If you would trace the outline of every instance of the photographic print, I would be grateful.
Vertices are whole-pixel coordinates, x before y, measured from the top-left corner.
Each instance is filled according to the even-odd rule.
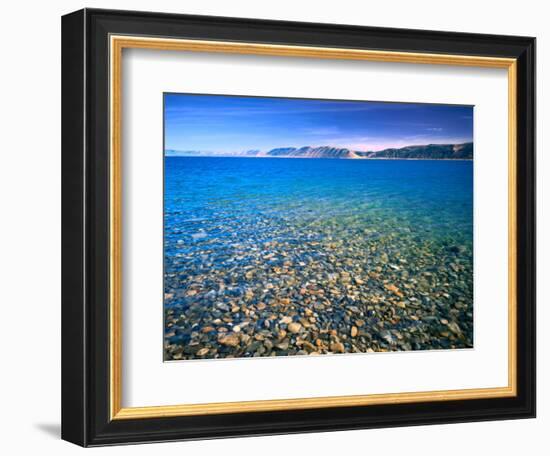
[[[340,354],[473,348],[473,158],[473,106],[457,105],[164,93],[164,361],[180,360]]]
[[[534,37],[339,25],[143,12],[91,9],[69,13],[62,18],[62,439],[86,447],[112,445],[527,418],[536,417],[536,206],[535,202],[536,42]]]

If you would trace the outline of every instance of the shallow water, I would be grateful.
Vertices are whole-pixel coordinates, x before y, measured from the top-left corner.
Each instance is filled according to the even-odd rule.
[[[304,354],[296,339],[314,341],[324,334],[330,335],[321,353],[332,352],[330,345],[335,336],[346,351],[372,351],[471,347],[473,343],[473,266],[472,262],[473,196],[473,161],[292,159],[197,157],[165,157],[164,243],[166,336],[165,355],[168,359],[195,358],[197,350],[210,347],[205,357],[250,356]],[[253,339],[259,333],[268,336],[287,327],[279,318],[283,313],[298,322],[305,318],[314,318],[311,331],[304,322],[301,332],[289,339],[289,349],[265,348],[251,351],[245,333]],[[217,341],[225,334],[235,334],[234,327],[245,321],[238,345],[221,344]],[[363,336],[339,337],[354,325],[354,317],[364,322]],[[305,307],[316,311],[313,317],[303,314]],[[203,327],[214,328],[209,332],[201,333]]]

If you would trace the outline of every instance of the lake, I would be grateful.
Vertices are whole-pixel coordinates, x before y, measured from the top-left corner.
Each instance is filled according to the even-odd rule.
[[[164,234],[165,360],[204,358],[295,355],[462,348],[473,348],[473,161],[450,160],[380,160],[211,157],[165,157]]]

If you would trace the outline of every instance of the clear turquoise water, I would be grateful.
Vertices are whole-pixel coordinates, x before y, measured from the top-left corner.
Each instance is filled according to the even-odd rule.
[[[191,334],[199,321],[204,326],[209,320],[208,309],[222,303],[274,302],[286,295],[299,308],[301,296],[296,291],[312,285],[322,287],[343,271],[355,277],[367,277],[369,281],[352,289],[346,284],[338,285],[338,300],[345,306],[364,300],[366,310],[372,296],[384,312],[385,286],[389,283],[402,290],[408,303],[421,303],[422,307],[407,309],[393,328],[398,332],[419,325],[418,318],[426,324],[432,316],[442,319],[457,321],[466,337],[461,342],[444,340],[445,328],[424,326],[425,343],[408,342],[404,349],[436,348],[473,345],[473,161],[289,159],[197,157],[165,157],[164,252],[166,308],[191,309],[182,324],[181,334]],[[276,275],[281,268],[289,273],[280,278]],[[325,296],[332,294],[327,284]]]
[[[167,272],[187,266],[176,259],[178,254],[189,255],[207,248],[212,251],[212,267],[231,253],[231,246],[236,243],[253,245],[275,239],[298,243],[302,237],[321,238],[327,235],[324,230],[316,230],[315,226],[329,225],[334,236],[346,237],[361,233],[362,228],[374,229],[368,236],[380,236],[393,229],[413,233],[421,240],[444,241],[471,246],[473,217],[473,162],[468,161],[287,159],[238,158],[166,157],[165,164],[165,265]]]

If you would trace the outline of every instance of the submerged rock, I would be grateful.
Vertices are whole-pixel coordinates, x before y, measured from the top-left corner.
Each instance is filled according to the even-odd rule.
[[[473,346],[473,254],[471,226],[467,224],[470,209],[466,205],[462,217],[450,217],[443,206],[428,211],[403,195],[393,196],[370,193],[359,186],[341,195],[323,193],[323,188],[311,198],[306,193],[293,200],[279,190],[266,198],[252,192],[240,194],[238,203],[213,199],[196,214],[190,214],[184,204],[168,214],[164,284],[165,318],[164,352],[166,360],[342,353],[468,348]]]
[[[227,334],[229,335],[221,336],[218,340],[218,342],[223,345],[234,347],[238,346],[240,342],[240,340],[237,334]]]

